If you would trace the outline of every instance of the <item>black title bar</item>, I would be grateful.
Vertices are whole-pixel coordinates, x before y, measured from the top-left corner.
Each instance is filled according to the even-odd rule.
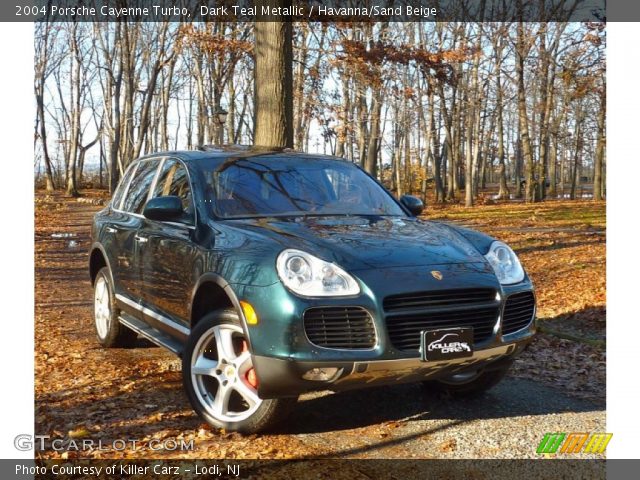
[[[640,4],[627,0],[609,0],[608,7],[605,0],[31,0],[0,3],[0,21],[98,22],[129,21],[213,22],[220,21],[270,21],[274,20],[328,22],[433,21],[549,22],[612,21],[612,15],[607,16],[613,4],[614,20],[631,21],[640,19]]]

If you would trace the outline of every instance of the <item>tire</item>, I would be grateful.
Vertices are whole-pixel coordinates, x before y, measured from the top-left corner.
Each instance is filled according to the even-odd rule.
[[[250,383],[250,372],[253,368],[251,358],[237,312],[233,309],[226,309],[210,313],[200,320],[190,334],[182,359],[183,386],[193,408],[206,422],[215,427],[247,434],[261,432],[269,429],[285,418],[297,401],[297,398],[266,399],[259,398],[255,386]]]
[[[107,267],[103,267],[97,274],[94,283],[94,325],[98,341],[103,346],[108,348],[123,347],[130,347],[134,346],[137,339],[137,334],[133,331],[121,324],[118,319],[119,311],[116,306],[114,291],[110,278],[109,272]]]
[[[434,391],[455,397],[462,398],[472,398],[480,396],[500,382],[506,375],[513,362],[490,369],[483,369],[468,377],[459,374],[449,377],[437,380],[423,382],[425,387],[430,391]]]

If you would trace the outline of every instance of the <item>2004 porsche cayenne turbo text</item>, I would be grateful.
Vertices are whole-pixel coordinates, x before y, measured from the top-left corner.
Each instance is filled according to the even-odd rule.
[[[374,179],[352,163],[337,158],[282,151],[232,147],[199,151],[159,153],[131,162],[109,205],[94,217],[89,269],[94,288],[95,324],[98,339],[104,347],[132,346],[139,334],[181,356],[184,388],[193,408],[211,425],[246,432],[262,431],[284,417],[300,393],[412,382],[460,395],[478,394],[496,384],[534,334],[535,299],[531,282],[513,251],[506,244],[473,230],[417,218],[423,209],[421,200],[405,195],[398,201]]]

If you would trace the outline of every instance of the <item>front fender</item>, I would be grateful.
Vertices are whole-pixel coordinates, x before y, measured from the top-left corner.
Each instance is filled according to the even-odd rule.
[[[249,328],[241,305],[235,290],[222,276],[212,272],[206,272],[197,281],[191,294],[190,303],[190,310],[189,315],[191,318],[191,313],[198,290],[206,283],[213,283],[223,289],[223,290],[228,297],[239,316],[242,328],[250,348],[251,348],[251,333]]]

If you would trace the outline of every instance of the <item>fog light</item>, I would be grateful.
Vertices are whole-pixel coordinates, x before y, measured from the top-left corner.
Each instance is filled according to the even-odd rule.
[[[334,367],[330,367],[328,368],[314,368],[308,371],[303,375],[303,379],[309,380],[320,381],[326,381],[330,380],[335,376],[339,369]]]
[[[248,325],[258,325],[258,318],[256,313],[251,304],[244,301],[239,301],[242,308],[246,321]]]

